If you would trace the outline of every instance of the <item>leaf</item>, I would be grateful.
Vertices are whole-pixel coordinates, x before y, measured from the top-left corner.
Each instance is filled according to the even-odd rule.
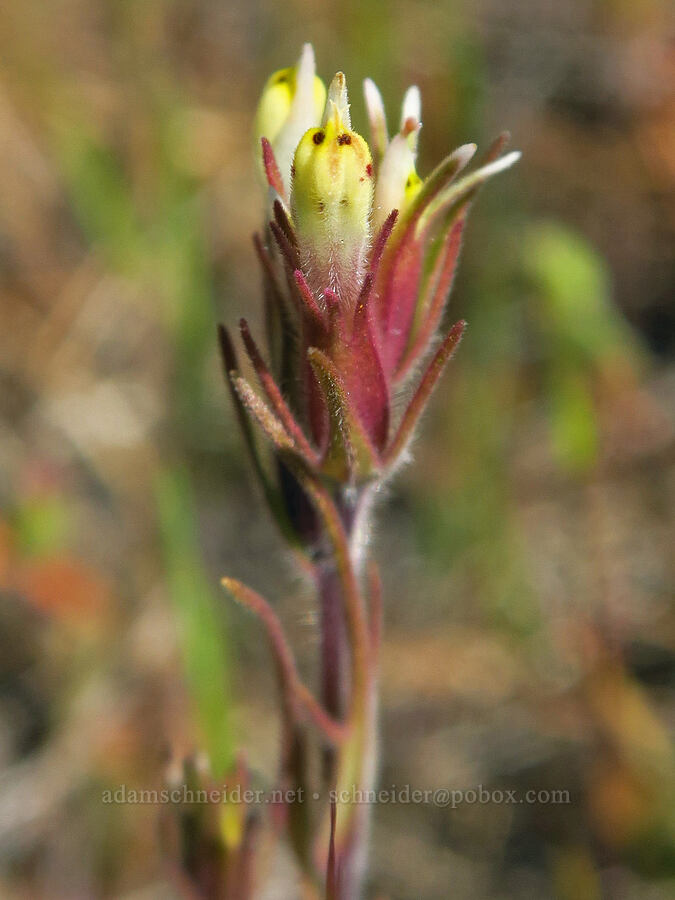
[[[267,249],[263,244],[260,234],[256,233],[253,236],[254,247],[263,271],[263,275],[266,283],[275,300],[281,305],[284,303],[283,292],[278,280],[274,265]]]
[[[292,246],[297,248],[298,242],[297,237],[288,215],[286,209],[280,201],[276,199],[273,204],[273,213],[275,221]]]
[[[243,340],[249,357],[267,397],[276,415],[297,448],[310,466],[318,466],[320,461],[317,453],[309,443],[305,435],[283,397],[280,389],[268,369],[250,332],[246,320],[242,318],[240,322],[240,328]]]
[[[447,299],[450,293],[455,274],[461,246],[461,241],[469,206],[466,204],[449,217],[449,225],[443,228],[429,252],[424,266],[430,270],[417,303],[407,349],[398,365],[394,376],[396,381],[402,380],[419,359],[423,356],[441,320]]]
[[[487,164],[499,158],[502,154],[504,150],[511,140],[511,135],[509,131],[505,130],[498,135],[498,136],[489,147],[482,160],[482,164]]]
[[[258,423],[266,436],[278,451],[296,451],[296,445],[282,423],[272,412],[250,385],[247,380],[234,371],[229,374],[236,391],[243,405]]]
[[[278,371],[283,371],[286,358],[295,350],[297,329],[297,306],[292,303],[287,291],[280,286],[277,272],[269,251],[264,245],[259,234],[254,234],[253,239],[254,245],[263,273],[263,281],[266,325],[269,346],[274,368]]]
[[[286,639],[280,620],[267,600],[261,595],[237,580],[228,577],[221,579],[221,584],[233,597],[237,602],[255,614],[265,628],[272,647],[278,671],[280,687],[289,711],[295,715],[300,707],[306,712],[328,740],[337,743],[345,739],[346,729],[341,723],[337,722],[326,712],[300,678],[293,653]]]
[[[583,371],[571,369],[568,365],[553,366],[549,378],[549,412],[552,447],[557,461],[562,469],[578,475],[590,472],[597,463],[600,444],[597,421],[597,413],[594,403],[592,382]]]
[[[475,153],[476,147],[470,143],[459,148],[439,165],[424,182],[418,195],[401,218],[383,253],[382,262],[378,269],[375,293],[378,323],[381,331],[384,370],[388,377],[397,369],[402,354],[408,342],[416,311],[427,251],[431,236],[428,231],[420,232],[418,223],[425,210],[467,164]]]
[[[308,348],[308,358],[321,388],[328,412],[330,425],[329,442],[323,466],[323,471],[337,480],[346,480],[352,477],[362,480],[378,469],[380,463],[378,454],[353,407],[338,372],[332,361],[318,348]]]
[[[420,213],[438,193],[450,183],[468,164],[474,156],[477,148],[475,144],[470,143],[461,146],[446,157],[430,174],[424,181],[422,188],[406,215],[406,221],[417,219]]]
[[[414,361],[414,357],[408,353],[403,366],[400,361],[405,347],[409,344],[418,306],[425,268],[428,272],[427,252],[434,241],[444,234],[486,180],[514,164],[520,157],[520,153],[515,152],[490,162],[455,183],[453,179],[473,153],[473,146],[461,148],[427,179],[414,205],[408,212],[387,251],[377,289],[384,355],[383,362],[388,378],[395,372],[397,379],[407,372]]]
[[[268,184],[281,198],[286,199],[286,193],[281,174],[271,145],[267,138],[262,137],[261,142],[262,146],[263,166]]]
[[[399,243],[395,257],[390,260],[386,279],[378,296],[382,303],[380,324],[382,336],[382,362],[387,378],[394,372],[407,341],[417,305],[425,253],[427,248],[424,240],[417,238],[412,228],[405,240]]]
[[[395,435],[385,454],[385,462],[389,465],[394,465],[410,440],[417,424],[442,373],[457,347],[460,341],[467,323],[461,320],[455,324],[434,355],[425,372],[414,395],[405,412]]]
[[[261,486],[266,501],[274,520],[282,533],[291,544],[298,546],[299,538],[288,517],[279,491],[270,480],[260,458],[248,413],[236,389],[233,378],[238,370],[236,355],[229,333],[222,323],[218,328],[219,340],[224,369],[224,376],[230,392],[246,448],[255,473]]]
[[[296,269],[293,274],[302,305],[303,311],[308,314],[314,325],[319,326],[322,332],[326,332],[326,323],[323,314],[303,273],[300,269]]]
[[[288,462],[302,487],[312,502],[324,526],[326,534],[330,542],[342,590],[351,654],[351,678],[352,700],[350,715],[360,713],[367,699],[366,694],[371,667],[370,660],[368,630],[364,601],[352,562],[348,538],[340,514],[330,493],[319,479],[299,465],[295,459]]]
[[[451,207],[471,198],[484,183],[495,175],[510,168],[520,159],[521,155],[520,151],[514,151],[483,166],[439,192],[420,214],[415,226],[416,234],[420,234],[428,228],[433,220],[442,215]]]
[[[389,433],[390,393],[381,356],[380,344],[374,319],[372,279],[367,275],[354,312],[352,332],[343,351],[336,347],[335,362],[338,369],[343,375],[346,391],[373,446],[381,453]]]
[[[272,221],[268,224],[279,249],[289,271],[292,272],[300,268],[300,262],[297,250],[282,227],[276,221]]]
[[[384,250],[390,237],[399,215],[399,210],[393,209],[382,225],[374,242],[370,255],[370,260],[369,271],[374,280],[375,279]]]

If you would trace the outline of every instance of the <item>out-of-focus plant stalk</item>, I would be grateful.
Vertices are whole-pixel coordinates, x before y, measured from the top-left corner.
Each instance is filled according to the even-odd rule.
[[[465,322],[459,322],[443,337],[437,336],[458,258],[464,221],[475,193],[484,182],[517,161],[518,153],[501,156],[504,136],[491,148],[482,166],[459,178],[477,149],[469,144],[452,153],[423,181],[415,169],[421,110],[420,92],[414,86],[405,94],[399,130],[390,140],[381,96],[372,81],[364,84],[372,143],[352,129],[345,76],[338,72],[327,91],[315,74],[313,50],[306,44],[297,66],[274,73],[265,87],[256,119],[260,177],[267,196],[267,225],[254,242],[263,276],[269,364],[244,319],[240,324],[243,347],[260,386],[257,390],[242,373],[227,328],[219,330],[225,371],[243,435],[267,503],[286,541],[316,585],[320,615],[320,683],[318,697],[303,683],[275,610],[261,595],[231,578],[222,580],[229,593],[260,618],[270,640],[278,674],[283,738],[278,783],[296,793],[275,812],[276,827],[288,836],[300,863],[308,895],[345,900],[360,898],[366,870],[369,802],[377,770],[377,679],[381,616],[379,576],[367,553],[370,523],[376,493],[408,457],[408,445],[433,389],[462,336]],[[322,803],[293,800],[311,785],[311,734],[317,735],[322,757],[321,784],[312,786]],[[246,834],[247,813],[242,813],[239,831]],[[393,398],[406,400],[400,411]]]

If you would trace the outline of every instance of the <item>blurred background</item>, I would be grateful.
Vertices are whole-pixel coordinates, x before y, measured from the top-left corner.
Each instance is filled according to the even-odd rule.
[[[101,803],[105,789],[161,787],[168,760],[203,746],[224,766],[243,747],[263,786],[274,777],[277,742],[274,683],[266,643],[255,622],[220,596],[219,577],[230,574],[267,593],[277,606],[305,666],[318,651],[312,595],[296,575],[253,487],[216,354],[215,322],[249,316],[259,326],[259,281],[250,239],[263,214],[252,158],[252,120],[259,91],[271,71],[296,61],[303,41],[313,41],[322,78],[346,71],[357,130],[366,129],[360,82],[368,74],[380,84],[394,124],[403,90],[417,82],[423,95],[422,176],[454,146],[474,139],[482,147],[507,127],[523,161],[484,190],[473,212],[447,322],[466,317],[470,329],[427,415],[412,465],[399,476],[382,507],[375,547],[385,582],[381,784],[420,788],[569,790],[569,805],[380,806],[374,811],[372,897],[431,898],[667,898],[675,892],[674,640],[675,392],[675,91],[675,31],[667,0],[464,0],[320,3],[309,0],[25,0],[0,6],[0,894],[4,898],[174,897],[157,846],[157,806]],[[294,897],[277,875],[265,897]]]

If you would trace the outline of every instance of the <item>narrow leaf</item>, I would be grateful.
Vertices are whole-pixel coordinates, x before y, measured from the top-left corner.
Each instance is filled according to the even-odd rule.
[[[325,331],[326,327],[325,319],[312,291],[307,282],[303,273],[300,269],[295,269],[293,275],[303,306],[303,310],[308,313],[313,322]]]
[[[344,320],[341,314],[340,301],[338,295],[331,288],[325,288],[323,293],[328,320],[328,328],[330,333],[334,335],[339,335],[343,341],[345,338],[345,333]]]
[[[395,380],[400,381],[408,374],[411,368],[424,354],[441,320],[447,299],[451,289],[461,248],[462,236],[469,207],[466,203],[457,213],[450,216],[450,226],[447,232],[445,226],[437,239],[436,257],[432,264],[432,269],[426,282],[422,297],[418,302],[407,348],[395,372]]]
[[[462,320],[455,324],[434,355],[423,376],[413,397],[404,414],[395,436],[387,450],[385,456],[386,463],[390,465],[394,463],[405,448],[412,435],[432,392],[446,365],[452,356],[461,339],[466,323]]]
[[[452,206],[473,196],[480,187],[491,177],[509,168],[517,162],[521,156],[520,151],[515,151],[492,161],[469,174],[456,183],[450,185],[436,196],[421,213],[416,225],[416,233],[419,234],[427,229],[431,221],[447,210]]]
[[[502,131],[489,147],[482,160],[482,164],[490,163],[500,157],[511,139],[511,135],[509,131]]]
[[[274,218],[277,224],[283,232],[292,246],[297,247],[297,237],[294,229],[291,223],[286,209],[278,199],[273,202],[273,210]]]
[[[385,247],[398,218],[399,210],[393,209],[382,225],[374,242],[370,255],[370,275],[375,278]]]
[[[346,729],[341,723],[337,722],[326,712],[300,678],[294,656],[286,638],[279,618],[267,600],[261,595],[237,580],[230,578],[222,578],[221,583],[237,602],[254,613],[263,625],[270,641],[278,669],[281,691],[290,709],[296,713],[300,707],[310,716],[314,723],[331,742],[339,742],[345,739]]]
[[[369,670],[369,643],[368,628],[364,601],[352,563],[348,538],[339,512],[332,497],[322,481],[298,463],[297,457],[290,457],[288,462],[302,487],[308,495],[324,525],[325,531],[331,545],[343,593],[345,612],[351,650],[351,675],[352,697],[350,713],[356,715],[359,711],[356,707],[365,703]]]
[[[300,262],[297,251],[285,232],[276,221],[271,221],[269,224],[270,229],[280,251],[282,256],[291,272],[300,268]]]
[[[465,168],[475,155],[477,147],[472,142],[458,148],[443,160],[430,174],[424,181],[423,185],[412,206],[407,213],[407,219],[415,219],[425,206]]]
[[[427,178],[415,200],[400,219],[392,237],[387,243],[379,269],[376,290],[377,317],[382,336],[383,362],[385,371],[389,377],[397,368],[408,341],[415,314],[424,267],[429,235],[420,233],[419,222],[425,211],[448,186],[474,155],[476,147],[473,143],[459,148],[445,159]]]
[[[244,405],[235,387],[232,374],[237,372],[238,367],[234,347],[228,332],[224,325],[220,324],[218,328],[219,341],[223,363],[225,380],[229,389],[246,448],[266,501],[275,521],[283,534],[294,545],[298,545],[298,538],[286,515],[280,495],[271,482],[262,464],[251,425],[251,421]]]
[[[285,200],[285,189],[280,171],[271,145],[267,138],[263,137],[261,139],[262,149],[263,165],[267,181],[270,187],[281,197]]]
[[[273,291],[275,297],[282,301],[283,296],[272,260],[267,249],[263,244],[262,240],[259,234],[255,233],[253,236],[254,247],[263,271],[263,275]]]
[[[351,403],[339,374],[331,360],[318,348],[309,348],[308,357],[321,388],[329,414],[330,428],[329,444],[323,470],[337,478],[344,469],[347,476],[352,474],[359,480],[371,474],[380,465],[378,454]]]
[[[251,335],[247,322],[242,318],[240,322],[240,328],[243,340],[249,357],[267,397],[276,415],[299,451],[303,455],[310,466],[317,466],[319,462],[318,454],[309,443],[304,433],[287,404],[277,384],[266,365],[254,340]]]
[[[346,348],[339,350],[340,358],[336,358],[336,365],[343,375],[346,391],[373,446],[381,452],[387,440],[389,429],[390,399],[389,387],[383,364],[379,336],[374,322],[373,295],[370,276],[367,276],[354,313],[353,329]]]
[[[233,371],[230,375],[236,391],[244,406],[258,423],[265,434],[274,445],[277,450],[293,451],[297,450],[295,443],[280,420],[273,414],[269,408],[253,389],[247,380]]]

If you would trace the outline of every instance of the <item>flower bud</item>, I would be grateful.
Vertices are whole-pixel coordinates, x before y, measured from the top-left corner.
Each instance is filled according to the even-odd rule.
[[[301,139],[294,157],[291,197],[291,211],[297,233],[303,268],[308,275],[313,290],[320,296],[326,288],[331,288],[346,305],[354,300],[362,279],[370,235],[370,219],[373,195],[373,172],[372,159],[367,142],[351,129],[345,79],[339,72],[331,84],[321,127],[308,130]]]
[[[278,70],[268,79],[259,102],[255,123],[255,151],[261,177],[265,183],[260,152],[260,139],[265,136],[272,146],[286,189],[290,188],[290,176],[293,154],[298,142],[306,130],[320,121],[326,98],[326,89],[321,79],[315,75],[315,62],[311,45],[305,44],[298,65]]]

